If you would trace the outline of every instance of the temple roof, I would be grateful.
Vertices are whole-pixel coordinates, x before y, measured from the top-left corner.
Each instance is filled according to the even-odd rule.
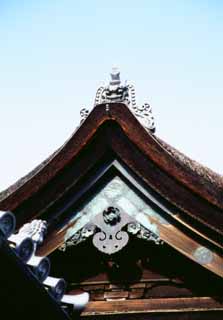
[[[128,138],[136,144],[138,148],[148,155],[156,164],[173,177],[188,188],[219,208],[223,209],[222,195],[223,187],[223,177],[197,162],[192,160],[162,140],[154,134],[156,128],[151,106],[146,102],[140,107],[136,102],[136,97],[134,85],[126,81],[122,82],[120,76],[120,72],[118,68],[113,68],[111,74],[111,78],[108,84],[99,87],[96,94],[93,111],[92,110],[90,117],[87,109],[82,109],[80,113],[82,118],[80,128],[78,128],[67,142],[33,170],[14,184],[4,191],[0,193],[0,209],[14,209],[23,201],[32,194],[31,187],[30,191],[24,192],[25,187],[31,184],[38,179],[37,183],[35,182],[34,192],[38,190],[44,185],[60,170],[69,163],[72,157],[74,157],[83,146],[88,143],[87,136],[91,136],[95,134],[104,123],[111,120],[117,123]],[[133,115],[138,121],[132,122]],[[22,195],[16,196],[17,193],[22,193]],[[50,170],[50,174],[44,172]]]
[[[151,106],[147,103],[140,107],[136,104],[134,87],[130,84],[121,82],[119,72],[113,69],[112,78],[109,84],[98,89],[96,95],[94,109],[89,113],[86,109],[81,110],[82,119],[79,126],[66,142],[36,168],[0,194],[0,210],[13,212],[17,220],[16,231],[8,240],[20,243],[20,239],[29,238],[35,245],[36,258],[45,259],[50,256],[54,267],[52,271],[53,276],[37,282],[29,276],[24,263],[22,267],[24,275],[20,275],[16,266],[19,261],[3,265],[7,273],[7,268],[15,269],[15,274],[11,279],[14,286],[18,283],[30,288],[37,299],[41,298],[49,314],[57,313],[57,308],[46,290],[52,295],[52,281],[68,281],[68,293],[64,295],[65,287],[57,301],[60,305],[57,318],[66,319],[68,313],[81,312],[88,301],[90,292],[91,300],[82,316],[108,315],[128,313],[147,313],[152,316],[157,313],[186,312],[205,311],[222,312],[222,302],[217,298],[222,289],[219,279],[223,276],[223,201],[223,177],[188,157],[155,135],[155,124]],[[113,270],[120,273],[119,280],[129,282],[129,287],[113,292],[112,289],[117,278],[111,278]],[[205,278],[205,286],[214,279],[213,288],[219,283],[214,290],[205,290],[200,298],[195,287],[199,287]],[[0,248],[0,254],[6,257],[14,254],[4,238]],[[142,277],[137,276],[137,283],[131,281],[134,271],[135,264]],[[192,281],[197,284],[188,289],[186,279],[193,272]],[[15,288],[20,308],[24,305],[19,291]],[[139,288],[144,294],[139,296],[132,290],[135,285],[136,292]],[[3,275],[0,279],[6,287],[8,281]],[[179,280],[185,279],[185,285],[178,288]],[[174,280],[177,269],[183,274]],[[146,283],[142,289],[140,282],[143,278]],[[33,301],[31,295],[27,298],[32,306]],[[91,258],[97,267],[92,267]],[[31,260],[27,261],[29,271]],[[0,297],[8,299],[4,293]],[[120,301],[113,301],[114,297],[120,299]],[[126,267],[130,269],[130,273],[126,272]]]
[[[0,210],[14,210],[20,206],[23,202],[35,194],[68,165],[76,158],[81,151],[94,137],[101,127],[106,126],[113,128],[119,127],[125,137],[132,143],[150,160],[163,172],[188,191],[195,196],[198,196],[197,200],[205,201],[206,205],[210,207],[213,214],[205,212],[193,216],[204,223],[217,232],[223,233],[223,222],[222,224],[223,215],[222,211],[223,207],[222,197],[223,191],[223,179],[220,175],[192,160],[166,143],[149,131],[144,128],[125,104],[121,103],[113,103],[107,104],[97,105],[84,122],[67,141],[66,143],[27,175],[19,180],[14,184],[0,194]],[[104,143],[112,147],[112,138],[110,138]],[[105,145],[101,148],[107,148]],[[169,198],[167,194],[164,197]],[[114,140],[119,140],[114,137]],[[153,186],[158,191],[157,187]]]
[[[223,228],[223,177],[186,156],[155,135],[155,124],[150,105],[145,103],[142,107],[136,105],[134,87],[127,83],[122,83],[119,76],[119,72],[115,70],[108,86],[100,87],[97,91],[94,108],[90,113],[85,110],[80,111],[83,117],[80,125],[66,142],[49,157],[32,171],[0,194],[0,210],[10,210],[14,212],[19,226],[35,218],[43,219],[47,221],[49,229],[49,235],[45,242],[42,251],[45,256],[63,244],[66,238],[66,230],[72,229],[74,215],[79,216],[82,211],[77,212],[75,208],[88,198],[88,192],[94,193],[100,181],[100,188],[104,188],[103,181],[113,174],[112,179],[119,176],[123,184],[128,180],[129,185],[140,186],[137,192],[142,188],[148,199],[153,199],[151,205],[158,205],[165,210],[158,219],[154,217],[161,233],[161,239],[196,262],[196,252],[200,250],[205,257],[205,267],[217,274],[222,276],[221,260]],[[93,217],[90,210],[84,218],[91,220]],[[161,220],[166,217],[172,230]],[[210,264],[206,258],[210,255],[214,257]],[[123,209],[126,213],[125,219],[129,219],[128,212]]]

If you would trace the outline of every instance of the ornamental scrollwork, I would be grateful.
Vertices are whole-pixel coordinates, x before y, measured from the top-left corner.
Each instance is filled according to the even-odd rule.
[[[81,124],[85,121],[89,114],[89,110],[85,108],[82,108],[80,111],[80,118],[81,116],[80,124]]]
[[[147,103],[145,103],[141,106],[133,106],[132,108],[135,115],[144,127],[149,129],[153,132],[155,132],[155,120],[152,111],[152,107]]]
[[[141,239],[148,240],[146,241],[151,241],[158,245],[159,244],[163,244],[163,242],[160,238],[159,235],[156,234],[150,230],[147,229],[140,224],[136,222],[132,222],[127,225],[127,231],[131,234]]]
[[[60,250],[65,251],[67,247],[74,246],[92,237],[92,242],[95,247],[100,251],[104,253],[109,255],[114,254],[119,251],[126,246],[129,240],[129,234],[145,240],[154,242],[156,244],[161,244],[164,242],[160,239],[159,235],[144,227],[139,223],[127,214],[123,212],[121,212],[119,208],[115,207],[109,207],[101,213],[97,215],[87,224],[83,228],[78,231],[63,244],[60,248]]]
[[[103,213],[98,215],[93,219],[93,223],[101,230],[93,236],[93,243],[96,248],[100,251],[107,254],[113,254],[119,251],[128,244],[129,236],[127,232],[122,230],[125,225],[131,221],[131,219],[126,213],[120,212],[119,208],[115,207],[108,207]]]
[[[136,102],[136,96],[135,89],[134,85],[126,82],[122,84],[120,77],[120,73],[117,68],[113,68],[111,74],[111,79],[108,85],[99,87],[96,93],[95,102],[94,101],[95,106],[99,104],[119,102],[125,103],[130,109],[142,125],[153,133],[155,132],[155,121],[152,113],[152,109],[150,105],[146,103],[139,107]]]
[[[96,226],[92,224],[87,224],[87,225],[78,231],[71,237],[66,241],[59,247],[59,250],[64,251],[68,248],[67,247],[75,246],[85,241],[90,237],[96,232]]]

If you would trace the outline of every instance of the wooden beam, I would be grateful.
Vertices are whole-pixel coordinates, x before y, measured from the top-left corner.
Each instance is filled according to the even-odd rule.
[[[200,311],[223,311],[223,303],[217,301],[212,298],[208,297],[182,298],[148,299],[137,300],[105,301],[100,301],[90,302],[82,314],[82,316],[103,315],[125,314],[136,313],[156,313],[179,312],[187,312],[191,311],[195,312]]]
[[[212,255],[212,259],[206,263],[201,263],[197,258],[195,252],[202,246],[198,242],[188,236],[180,230],[173,225],[169,224],[166,225],[161,223],[155,218],[148,217],[149,221],[155,222],[158,226],[160,231],[160,238],[170,245],[172,247],[183,254],[197,263],[200,264],[207,269],[222,277],[223,277],[223,257],[218,254],[212,250],[208,249],[211,255]]]

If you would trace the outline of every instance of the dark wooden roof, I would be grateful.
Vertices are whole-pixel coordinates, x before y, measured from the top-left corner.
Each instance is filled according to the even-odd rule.
[[[97,105],[83,123],[63,146],[31,172],[5,191],[0,194],[0,209],[14,211],[19,226],[35,217],[48,221],[48,233],[37,253],[44,256],[50,254],[54,262],[56,276],[62,277],[56,272],[61,272],[69,278],[69,269],[72,274],[74,269],[78,275],[77,288],[73,288],[73,277],[69,281],[69,290],[77,289],[90,290],[91,300],[83,314],[83,318],[100,318],[151,319],[201,318],[212,319],[222,316],[222,302],[219,297],[222,291],[223,261],[222,251],[223,221],[223,205],[222,200],[223,178],[207,168],[190,159],[144,128],[125,104],[118,103]],[[102,273],[94,274],[93,279],[85,278],[81,285],[79,280],[87,274],[79,272],[87,263],[92,270],[93,260],[98,267],[100,252],[96,255],[91,242],[83,242],[83,246],[73,248],[75,253],[67,252],[67,259],[63,256],[63,263],[61,261],[63,253],[56,249],[64,243],[66,232],[75,226],[76,221],[72,220],[81,202],[88,202],[90,193],[96,194],[106,180],[118,175],[127,183],[134,181],[136,190],[138,185],[148,193],[152,199],[163,205],[163,211],[158,211],[168,220],[167,225],[154,216],[150,219],[157,225],[160,239],[165,242],[159,251],[154,243],[142,249],[142,243],[137,243],[140,247],[135,247],[135,252],[141,252],[143,256],[137,258],[137,267],[141,266],[144,276],[123,289],[112,291],[111,273],[105,282]],[[46,307],[49,313],[54,312],[53,303],[48,300],[47,293],[40,288],[30,288],[36,284],[26,280],[15,270],[9,282],[21,307],[24,296],[35,311],[33,296]],[[130,247],[119,254],[123,256],[123,272],[129,276],[126,267],[129,257],[133,258],[133,238]],[[211,260],[201,261],[194,254],[200,249],[211,255]],[[27,288],[24,295],[19,297],[18,284]],[[127,171],[126,176],[114,166],[115,161]],[[145,271],[142,257],[149,258],[149,266]],[[182,271],[182,278],[173,280],[172,274],[176,277],[176,270]],[[3,287],[7,287],[7,280],[2,274],[0,281]],[[8,263],[8,267],[11,271],[15,263]],[[45,309],[38,308],[39,316]],[[0,245],[0,256],[3,251]],[[34,294],[27,296],[27,292]],[[212,283],[210,289],[208,283]],[[6,299],[4,293],[2,299]],[[77,265],[79,260],[79,270]]]
[[[72,177],[72,184],[77,183],[87,170],[109,150],[114,153],[149,186],[174,206],[180,210],[179,217],[185,223],[192,226],[207,237],[211,239],[220,246],[222,246],[223,225],[223,178],[209,169],[190,159],[145,129],[134,116],[127,106],[121,103],[97,105],[80,127],[62,147],[29,174],[0,194],[0,210],[13,210],[17,216],[17,222],[22,223],[42,213],[47,206],[61,195],[68,186],[69,176],[66,182],[57,184],[46,196],[42,196],[41,201],[37,200],[44,192],[50,182],[62,175],[65,169],[72,165],[75,171],[75,179]],[[22,215],[20,208],[24,209]],[[27,203],[27,209],[23,208]]]
[[[221,196],[223,189],[223,176],[215,172],[209,168],[190,158],[172,146],[165,142],[161,139],[157,137],[156,136],[157,141],[162,145],[167,152],[169,152],[172,157],[178,161],[185,170],[189,171],[194,172],[201,181],[206,188],[210,187],[209,188],[209,193],[211,190],[215,192],[217,197]],[[220,201],[221,205],[222,207],[222,203]]]

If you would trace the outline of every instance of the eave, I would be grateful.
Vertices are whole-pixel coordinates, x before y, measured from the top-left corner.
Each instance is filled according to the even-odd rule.
[[[96,106],[85,121],[66,143],[47,160],[35,170],[0,195],[0,209],[17,211],[26,201],[36,195],[54,178],[60,175],[63,170],[73,162],[81,159],[81,155],[86,147],[91,144],[93,140],[101,128],[103,128],[101,135],[106,135],[104,138],[104,144],[98,146],[98,152],[103,154],[103,148],[109,148],[113,150],[117,156],[123,160],[129,168],[135,172],[148,186],[152,188],[164,198],[182,211],[184,213],[178,219],[188,226],[202,233],[202,235],[213,240],[222,246],[223,224],[223,204],[222,200],[223,188],[223,178],[210,170],[199,165],[199,170],[195,169],[191,166],[184,164],[188,161],[193,164],[197,164],[185,156],[186,161],[182,161],[172,153],[168,147],[152,134],[145,130],[131,112],[126,105],[119,103],[114,104],[101,105]],[[20,213],[17,218],[20,224],[38,215],[38,212],[32,212],[23,217],[19,221]],[[92,161],[92,155],[89,155],[89,162]],[[81,168],[84,173],[85,170],[83,165]],[[201,225],[203,227],[202,231],[199,231]],[[194,227],[192,222],[195,221]],[[55,193],[52,198],[56,196]]]

